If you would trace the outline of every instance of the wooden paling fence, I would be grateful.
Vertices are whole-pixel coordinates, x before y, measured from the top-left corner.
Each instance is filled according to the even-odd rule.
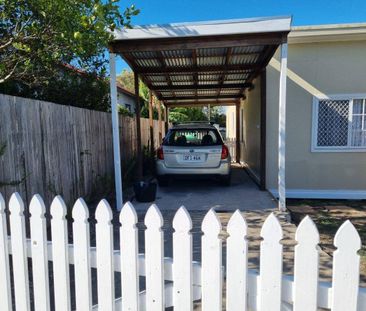
[[[284,276],[282,272],[282,228],[276,217],[272,213],[266,220],[261,231],[260,267],[259,272],[248,269],[247,223],[238,210],[233,214],[227,226],[226,255],[226,267],[222,267],[222,226],[214,210],[208,212],[202,222],[202,263],[192,262],[192,221],[186,209],[182,207],[177,211],[173,220],[173,258],[164,258],[164,246],[163,217],[156,205],[150,206],[145,217],[145,254],[138,254],[139,247],[136,211],[131,203],[126,203],[119,214],[121,226],[119,230],[120,246],[114,250],[112,215],[111,209],[106,200],[101,201],[96,210],[96,247],[91,247],[88,207],[82,199],[77,199],[72,212],[73,222],[72,226],[73,244],[69,244],[66,216],[66,205],[58,195],[51,204],[51,240],[47,241],[46,208],[40,195],[34,195],[29,205],[30,219],[30,239],[26,238],[26,220],[24,214],[25,206],[18,193],[14,193],[9,200],[9,224],[6,215],[6,205],[0,194],[0,292],[1,310],[8,311],[13,309],[27,311],[34,305],[34,311],[51,311],[50,295],[53,291],[55,311],[71,310],[70,267],[73,264],[76,306],[77,311],[96,310],[108,311],[115,310],[138,310],[159,311],[174,305],[174,310],[183,311],[192,310],[194,301],[200,301],[203,311],[222,311],[224,296],[226,300],[226,311],[248,310],[273,311],[287,310],[308,311],[323,308],[335,311],[356,311],[366,310],[366,290],[359,287],[359,262],[360,236],[348,220],[341,226],[335,236],[336,249],[333,259],[333,283],[318,282],[318,267],[319,257],[317,246],[319,239],[317,228],[309,217],[305,218],[297,228],[294,267],[294,277]],[[53,287],[50,287],[49,261],[53,262]],[[98,305],[93,305],[93,288],[97,289]],[[97,269],[97,282],[92,282],[92,267]],[[116,284],[115,273],[121,273],[120,287]],[[140,277],[145,277],[146,288],[141,290]],[[116,288],[121,288],[120,297],[116,299],[115,292]],[[32,259],[29,271],[27,258]],[[11,273],[15,287],[11,287]],[[226,293],[222,294],[225,283]],[[9,225],[11,235],[7,234]],[[32,283],[28,282],[32,274]]]
[[[54,196],[61,193],[65,201],[70,204],[80,197],[89,197],[95,194],[114,180],[112,133],[111,117],[110,113],[79,108],[30,99],[4,95],[0,94],[0,150],[4,150],[0,157],[0,190],[7,200],[13,192],[18,191],[29,202],[33,194],[40,192],[46,202],[50,203]],[[135,156],[137,148],[136,137],[136,119],[119,115],[121,156],[125,171],[131,163],[131,159]],[[150,142],[150,128],[148,119],[141,119],[141,129],[142,145],[147,146]],[[159,121],[154,120],[154,143],[156,148],[159,144]],[[163,125],[162,130],[165,136]]]

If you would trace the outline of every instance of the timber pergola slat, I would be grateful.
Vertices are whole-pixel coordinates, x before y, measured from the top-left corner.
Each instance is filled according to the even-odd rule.
[[[135,73],[135,77],[141,79],[147,86],[155,97],[165,105],[166,111],[171,107],[189,106],[236,105],[244,98],[245,90],[253,87],[252,82],[266,67],[278,47],[287,43],[287,36],[290,31],[291,17],[270,17],[222,21],[160,25],[137,26],[131,29],[116,30],[109,46],[111,54],[120,54]],[[279,184],[284,185],[284,178]],[[282,161],[281,169],[285,170]],[[282,195],[285,191],[278,191]],[[281,128],[280,133],[285,129]]]

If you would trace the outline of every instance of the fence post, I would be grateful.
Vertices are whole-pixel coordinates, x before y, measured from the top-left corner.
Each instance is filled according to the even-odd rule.
[[[39,194],[35,194],[30,203],[30,210],[31,216],[30,220],[31,238],[32,261],[34,297],[35,310],[44,311],[50,310],[49,289],[48,255],[47,252],[47,237],[45,213],[46,209],[43,201]]]
[[[229,311],[247,311],[247,266],[248,244],[246,239],[247,231],[247,225],[239,210],[236,210],[229,220],[227,227],[227,231],[230,235],[227,239],[227,269],[226,282],[227,286],[226,301],[226,309]]]
[[[12,309],[11,289],[10,282],[9,258],[8,241],[7,226],[5,210],[5,202],[2,195],[0,193],[0,281],[1,279],[0,286],[0,299],[2,306],[3,311],[11,311]]]
[[[173,237],[173,291],[173,298],[174,310],[179,311],[188,311],[193,310],[193,289],[192,285],[193,280],[192,271],[192,236],[190,232],[192,228],[192,222],[188,211],[182,206],[176,213],[173,220],[173,226],[174,230]]]
[[[281,225],[273,213],[271,213],[265,221],[261,230],[261,236],[263,239],[260,250],[260,288],[259,292],[260,296],[260,302],[259,306],[261,311],[281,311],[281,297],[282,275],[282,245],[279,243],[283,236]]]
[[[221,233],[221,224],[214,210],[211,208],[202,221],[202,229],[203,233],[202,240],[202,311],[222,311],[222,242],[218,235]]]

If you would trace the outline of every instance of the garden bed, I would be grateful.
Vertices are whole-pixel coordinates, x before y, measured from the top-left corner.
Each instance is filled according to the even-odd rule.
[[[288,200],[288,208],[291,214],[292,221],[297,225],[298,225],[304,216],[309,215],[317,225],[320,235],[320,248],[332,257],[335,248],[333,244],[334,235],[343,222],[347,220],[350,220],[356,228],[361,237],[362,247],[359,253],[361,257],[361,286],[366,286],[366,201],[356,200],[358,201],[348,200]]]

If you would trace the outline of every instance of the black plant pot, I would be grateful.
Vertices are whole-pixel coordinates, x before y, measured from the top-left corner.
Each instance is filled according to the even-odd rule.
[[[155,201],[156,197],[157,186],[156,182],[141,182],[143,181],[134,183],[134,187],[135,197],[137,201],[142,202],[151,202]]]

